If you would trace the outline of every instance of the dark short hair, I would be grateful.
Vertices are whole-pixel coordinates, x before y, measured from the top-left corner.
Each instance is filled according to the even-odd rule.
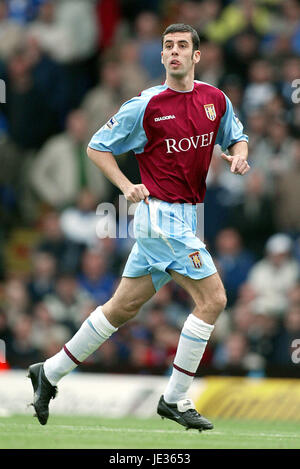
[[[193,49],[193,51],[199,49],[200,45],[200,40],[199,36],[197,32],[192,26],[181,23],[175,23],[177,24],[172,24],[168,26],[165,30],[162,35],[162,46],[163,44],[164,38],[166,34],[174,33],[179,32],[190,32],[192,37]]]

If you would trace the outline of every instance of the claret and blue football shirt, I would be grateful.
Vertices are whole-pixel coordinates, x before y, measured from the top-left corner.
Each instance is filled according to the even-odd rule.
[[[212,155],[214,145],[219,144],[224,151],[238,141],[248,141],[248,137],[243,132],[243,126],[235,115],[230,100],[220,89],[195,79],[193,89],[189,91],[176,91],[170,88],[165,84],[147,89],[137,96],[123,104],[118,112],[92,137],[89,146],[97,151],[108,151],[117,155],[133,150],[138,161],[142,182],[148,189],[152,197],[171,203],[190,203],[194,204],[203,202],[206,189],[206,178]]]

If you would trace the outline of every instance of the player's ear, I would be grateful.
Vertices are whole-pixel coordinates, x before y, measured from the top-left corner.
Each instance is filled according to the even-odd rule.
[[[161,51],[161,62],[163,65],[163,51]]]
[[[193,54],[193,60],[195,64],[199,63],[201,55],[201,51],[199,50],[195,50]]]

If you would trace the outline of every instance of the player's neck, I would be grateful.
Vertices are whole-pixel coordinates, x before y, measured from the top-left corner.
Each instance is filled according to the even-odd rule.
[[[167,75],[166,82],[165,82],[168,87],[176,91],[189,91],[193,90],[194,84],[194,76],[176,77],[174,77]]]

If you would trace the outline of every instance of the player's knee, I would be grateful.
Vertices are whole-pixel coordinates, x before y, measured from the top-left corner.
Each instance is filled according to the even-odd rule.
[[[196,308],[199,312],[212,315],[216,318],[225,308],[227,303],[227,299],[225,291],[223,287],[215,290],[213,294],[205,295],[195,299]]]
[[[221,288],[217,290],[214,296],[214,303],[218,311],[221,312],[226,308],[227,302],[227,297],[224,288]]]
[[[121,310],[124,316],[125,317],[129,319],[130,319],[136,316],[138,313],[142,305],[141,301],[140,301],[137,299],[131,299],[133,300],[128,300],[122,305],[121,306]]]

